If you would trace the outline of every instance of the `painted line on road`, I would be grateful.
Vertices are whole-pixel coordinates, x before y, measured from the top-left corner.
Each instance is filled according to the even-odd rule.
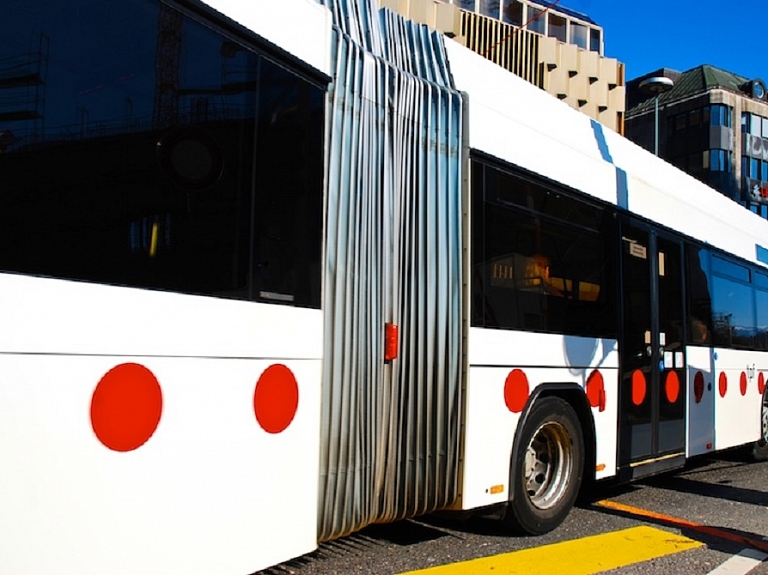
[[[768,554],[752,549],[744,549],[738,554],[733,556],[716,568],[708,573],[708,575],[746,575],[765,560],[768,556]]]
[[[632,515],[657,520],[678,528],[686,528],[715,537],[743,544],[763,552],[768,552],[768,542],[730,532],[724,529],[709,526],[693,522],[683,519],[607,500],[596,502],[597,506],[622,512]]]
[[[647,526],[640,526],[615,532],[587,537],[508,553],[407,572],[401,575],[499,575],[529,575],[533,573],[540,575],[590,575],[612,569],[700,547],[702,543],[678,534]]]

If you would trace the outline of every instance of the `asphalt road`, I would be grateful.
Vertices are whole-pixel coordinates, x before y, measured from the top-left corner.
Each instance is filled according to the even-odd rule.
[[[613,574],[631,575],[708,574],[719,568],[716,575],[768,575],[768,560],[761,560],[768,550],[768,495],[768,463],[748,463],[743,452],[730,452],[692,462],[683,470],[626,486],[599,486],[592,496],[581,502],[558,529],[544,536],[524,537],[507,535],[499,521],[479,517],[463,520],[434,516],[369,527],[354,535],[321,545],[316,552],[263,571],[259,575],[323,575],[346,574],[389,575],[519,551],[645,525],[668,532],[671,537],[679,535],[699,543],[699,547],[604,571]],[[548,558],[542,565],[542,572],[567,574],[571,566],[567,560],[558,565]],[[752,559],[748,566],[722,564],[745,549]],[[500,574],[521,572],[500,564],[490,566],[488,572]],[[615,508],[605,507],[614,504],[625,507]]]

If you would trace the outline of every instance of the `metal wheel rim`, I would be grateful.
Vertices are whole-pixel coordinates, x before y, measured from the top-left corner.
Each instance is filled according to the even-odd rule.
[[[768,393],[763,395],[761,417],[762,423],[762,427],[761,442],[764,444],[768,443]]]
[[[560,423],[549,422],[544,424],[534,433],[526,451],[525,462],[525,489],[531,504],[540,509],[547,509],[558,503],[562,498],[568,486],[573,467],[573,447],[566,429]]]

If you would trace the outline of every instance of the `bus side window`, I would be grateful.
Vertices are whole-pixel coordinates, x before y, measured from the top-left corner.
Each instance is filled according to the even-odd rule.
[[[690,245],[686,245],[686,261],[688,282],[689,344],[712,344],[712,302],[708,277],[709,261],[709,251]]]

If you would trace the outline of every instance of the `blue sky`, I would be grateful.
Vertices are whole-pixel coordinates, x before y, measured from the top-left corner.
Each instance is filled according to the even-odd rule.
[[[768,79],[768,0],[742,0],[730,2],[726,0],[560,0],[559,5],[584,13],[604,28],[605,56],[616,58],[626,64],[626,79],[629,80],[662,67],[684,71],[702,64],[710,64],[746,77]]]

